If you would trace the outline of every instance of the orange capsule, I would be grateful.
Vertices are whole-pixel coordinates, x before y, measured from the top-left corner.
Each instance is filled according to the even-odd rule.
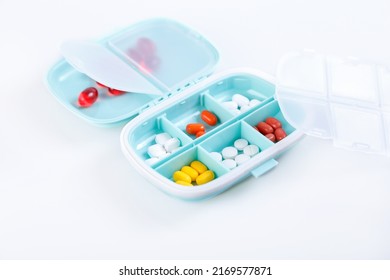
[[[275,135],[276,141],[279,141],[283,139],[287,136],[286,132],[281,128],[277,128],[274,133]]]
[[[187,133],[194,135],[195,135],[200,131],[205,131],[205,128],[203,124],[199,123],[191,123],[187,125],[186,128]]]
[[[265,137],[267,138],[271,141],[275,143],[276,142],[276,138],[274,134],[272,133],[268,133],[270,134],[266,134]]]
[[[282,126],[281,122],[275,118],[271,117],[269,117],[264,121],[268,124],[274,129],[281,128]]]
[[[268,124],[264,122],[259,122],[257,125],[257,127],[260,133],[263,133],[261,134],[266,135],[274,132],[274,129]]]
[[[201,113],[201,119],[206,123],[211,126],[213,126],[217,124],[217,119],[216,115],[211,112],[207,110],[203,110]]]
[[[201,130],[197,132],[195,136],[197,137],[195,138],[198,138],[205,134],[206,132],[203,130]]]

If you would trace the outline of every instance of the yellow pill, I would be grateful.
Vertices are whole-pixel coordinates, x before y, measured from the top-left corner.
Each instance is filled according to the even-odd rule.
[[[210,170],[206,171],[197,177],[196,182],[199,185],[205,184],[211,181],[215,178],[214,172]]]
[[[195,161],[191,162],[190,166],[194,169],[200,174],[204,173],[204,172],[209,169],[204,165],[204,164],[199,161]]]
[[[199,174],[195,169],[189,166],[183,166],[181,170],[181,171],[185,173],[191,177],[192,181],[195,181]]]
[[[181,171],[175,171],[173,175],[173,179],[176,183],[178,181],[182,181],[186,182],[191,183],[192,181],[191,177],[187,174]]]
[[[176,183],[184,186],[194,186],[192,184],[184,181],[179,181],[181,180],[177,181],[176,182]]]

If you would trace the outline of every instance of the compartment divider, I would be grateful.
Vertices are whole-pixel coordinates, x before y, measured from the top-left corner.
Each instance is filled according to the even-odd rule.
[[[241,121],[241,134],[242,138],[246,139],[252,144],[254,144],[261,148],[261,150],[267,149],[268,148],[275,144],[259,132],[246,122],[245,121]]]
[[[208,108],[219,118],[222,123],[226,122],[235,117],[232,113],[221,105],[215,98],[210,95],[209,91],[206,91],[206,92],[202,94],[202,101],[204,106]]]
[[[188,144],[193,142],[193,140],[180,129],[177,127],[170,121],[164,116],[163,116],[159,118],[159,121],[160,129],[166,132],[172,136],[172,137],[176,137],[180,140],[181,144],[181,146],[184,146]]]
[[[229,172],[230,170],[228,169],[220,163],[218,162],[210,156],[209,152],[202,147],[200,146],[198,146],[198,159],[203,163],[211,170],[219,177]]]

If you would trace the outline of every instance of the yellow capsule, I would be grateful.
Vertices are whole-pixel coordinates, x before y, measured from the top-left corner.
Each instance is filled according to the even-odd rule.
[[[182,181],[190,183],[192,182],[191,177],[187,174],[181,171],[175,171],[173,175],[173,179],[175,182],[180,181]]]
[[[195,161],[191,162],[190,166],[194,169],[200,174],[204,173],[204,172],[209,169],[201,162],[199,161]]]
[[[177,181],[176,182],[176,183],[184,186],[194,186],[192,184],[184,181],[179,181],[181,180]]]
[[[196,182],[199,185],[205,184],[211,181],[215,178],[214,172],[210,170],[208,170],[206,171],[197,177]]]
[[[195,181],[199,174],[195,169],[189,166],[183,166],[181,170],[181,171],[185,173],[191,177],[192,181]]]

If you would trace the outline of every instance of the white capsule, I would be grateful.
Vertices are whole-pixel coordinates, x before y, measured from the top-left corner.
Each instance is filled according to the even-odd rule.
[[[235,157],[238,153],[237,149],[234,147],[228,146],[230,147],[225,147],[222,151],[222,155],[224,159],[231,159],[235,158]]]
[[[252,108],[248,105],[244,105],[240,107],[240,111],[241,113],[245,113],[247,111],[251,109]]]
[[[166,154],[166,151],[162,145],[158,144],[155,144],[148,147],[148,153],[151,158],[155,157],[157,158],[163,155],[164,154]]]
[[[245,105],[248,105],[249,103],[249,99],[246,97],[240,94],[235,94],[232,96],[232,100],[237,103],[239,107],[241,107]]]
[[[234,109],[229,111],[233,113],[233,115],[235,115],[236,116],[241,114],[241,111],[238,109]]]
[[[175,138],[173,138],[169,139],[169,140],[165,142],[164,147],[167,152],[171,152],[177,148],[180,147],[180,143],[179,139]]]
[[[157,144],[164,145],[166,141],[167,141],[172,138],[168,133],[159,133],[161,134],[157,134],[155,138],[155,141]]]
[[[245,154],[251,157],[259,153],[259,147],[255,145],[249,145],[245,147],[243,151],[244,153]]]
[[[145,162],[147,164],[150,166],[158,162],[159,160],[159,158],[153,157],[152,158],[146,159]]]
[[[239,109],[238,108],[238,104],[236,102],[232,101],[226,101],[228,102],[223,102],[222,105],[229,110]]]
[[[245,139],[238,139],[234,142],[234,146],[237,150],[241,151],[248,145],[248,141]]]
[[[210,155],[212,158],[219,162],[223,161],[222,160],[222,155],[220,153],[216,152],[211,152]]]
[[[159,157],[159,161],[160,160],[164,158],[169,156],[170,155],[172,154],[169,152],[168,152],[164,154]]]
[[[249,107],[253,107],[256,106],[262,102],[256,99],[252,99],[251,101],[250,99],[249,106]]]
[[[227,160],[223,160],[222,163],[223,165],[229,169],[234,169],[237,165],[236,161],[232,159],[225,159]]]
[[[239,165],[240,165],[244,163],[249,160],[250,160],[250,156],[245,154],[240,154],[236,156],[235,159],[234,159],[238,166]]]

